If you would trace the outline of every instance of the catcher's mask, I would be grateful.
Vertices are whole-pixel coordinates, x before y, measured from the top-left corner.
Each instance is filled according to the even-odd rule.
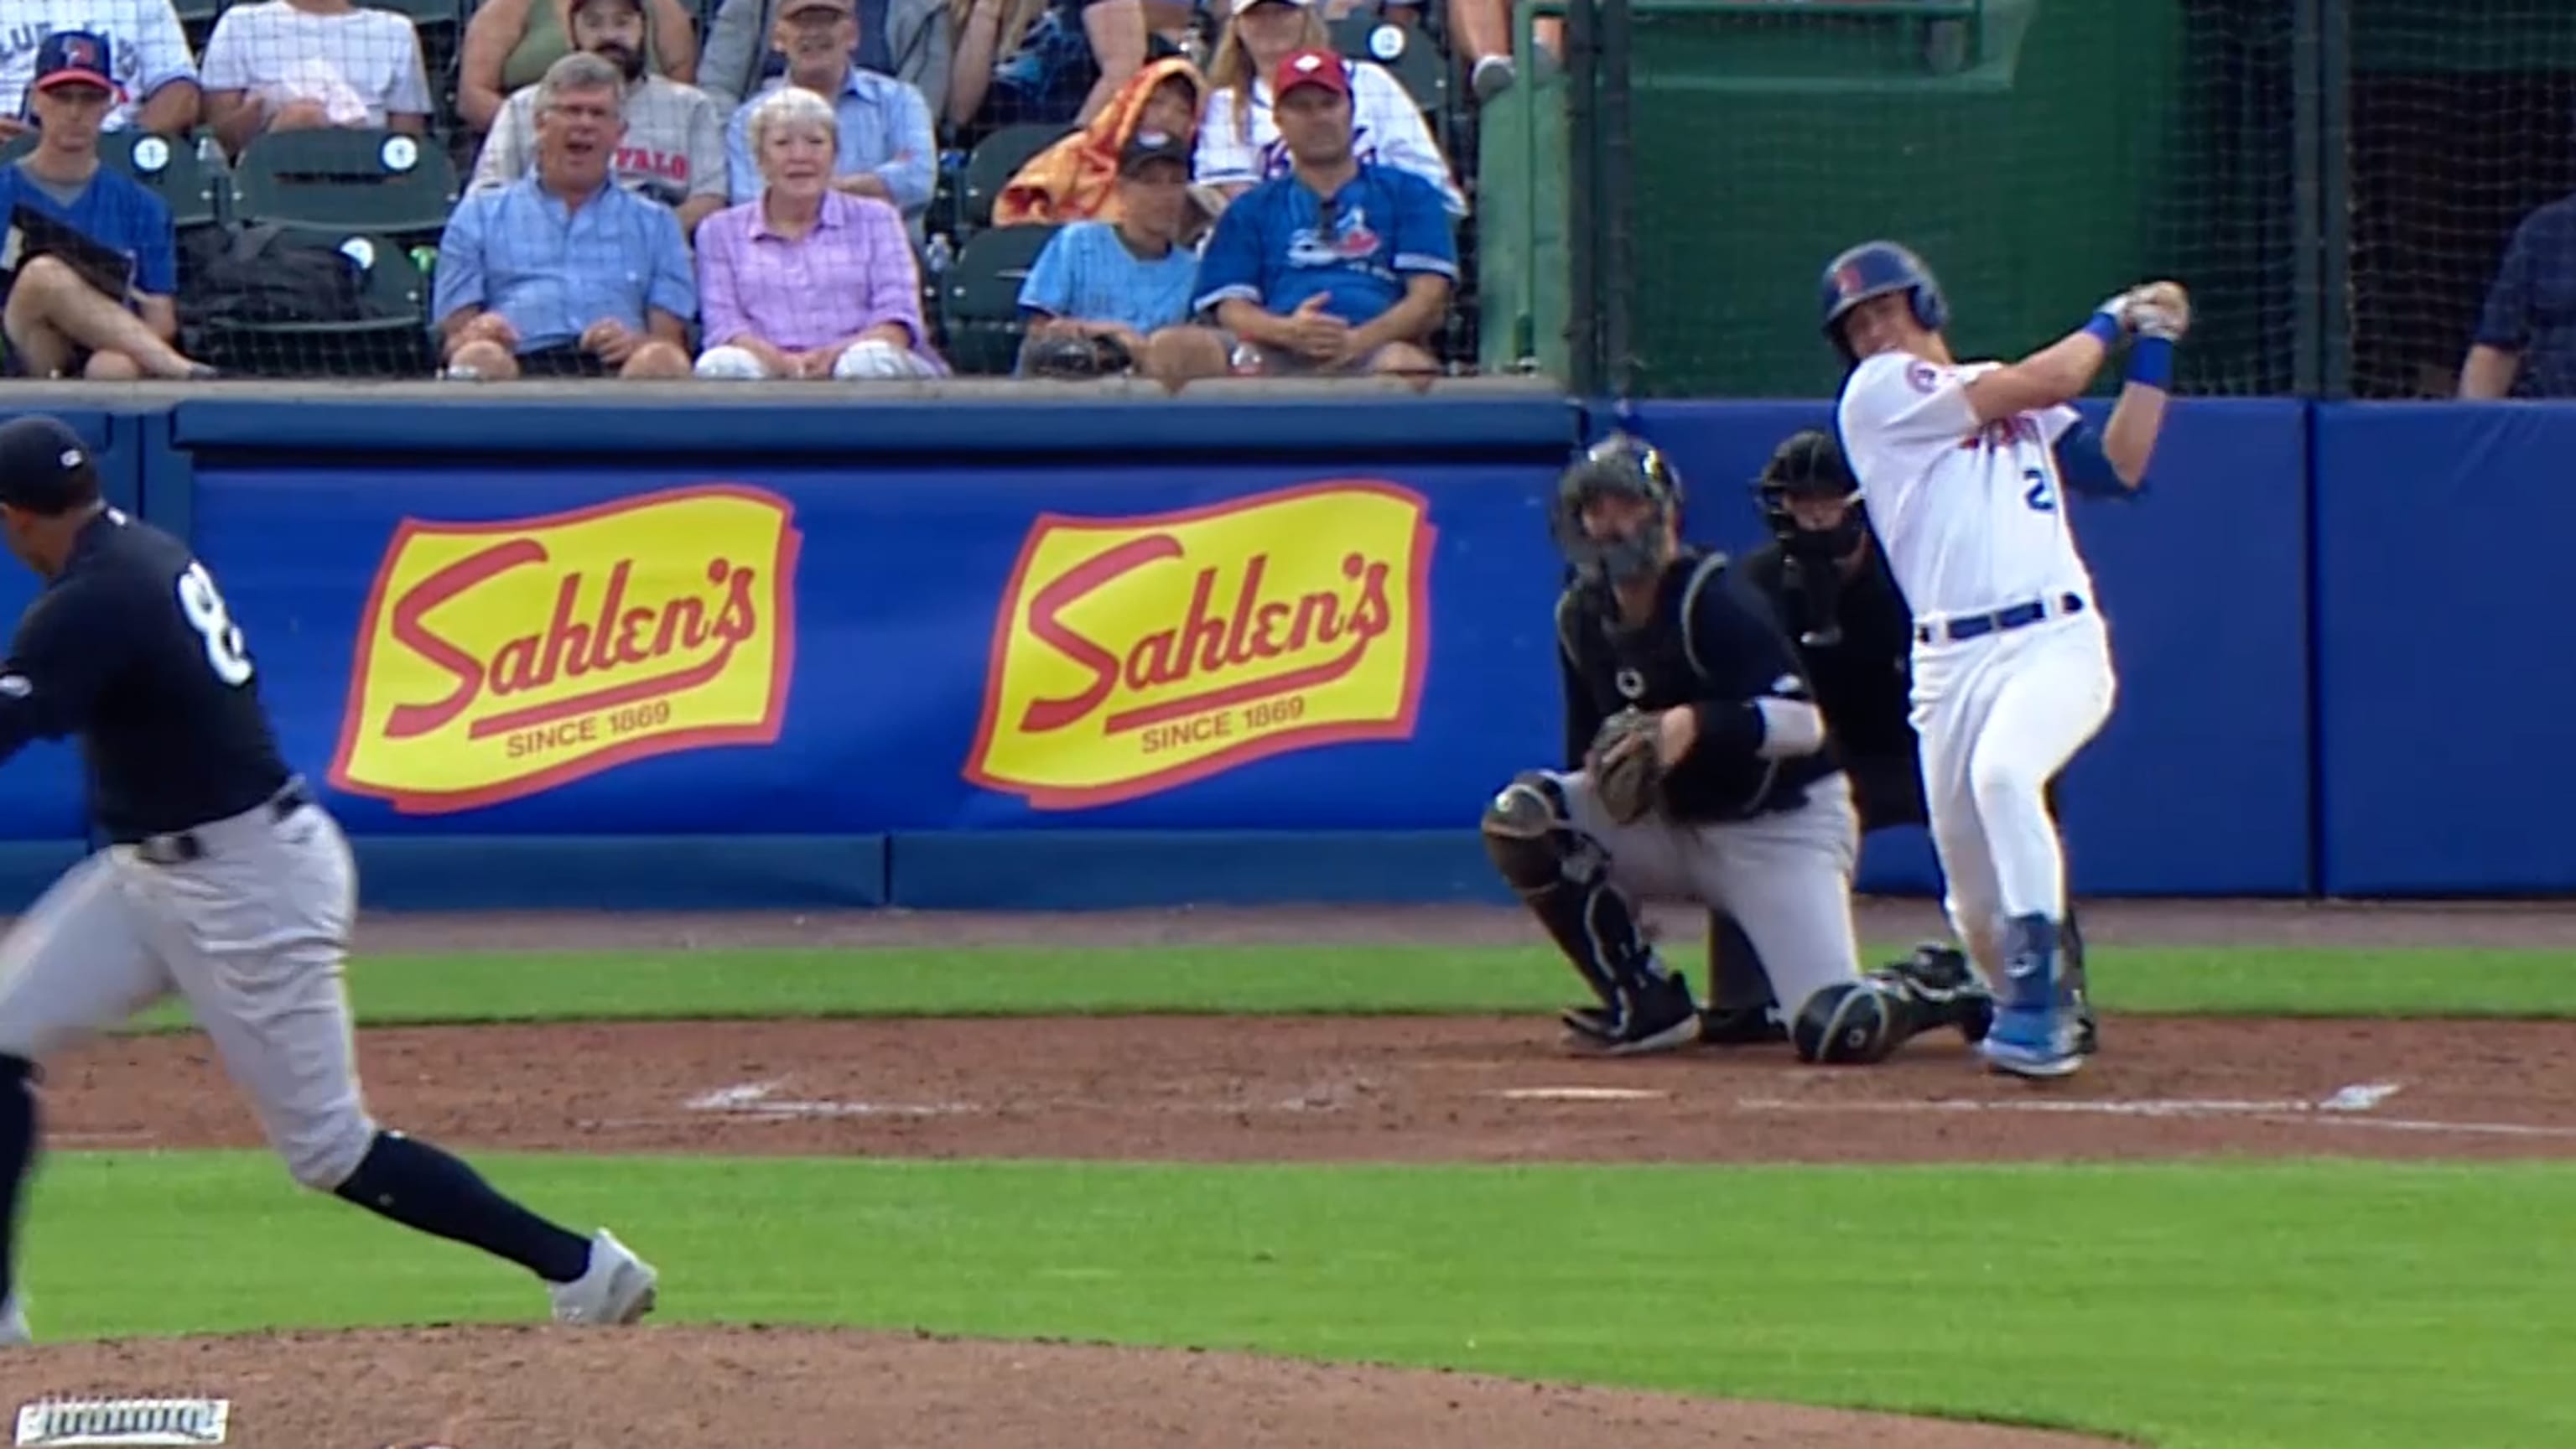
[[[1560,549],[1586,581],[1622,583],[1654,572],[1664,564],[1667,531],[1677,518],[1683,492],[1679,478],[1659,451],[1632,435],[1619,431],[1597,443],[1561,475],[1550,526]],[[1586,531],[1583,514],[1591,503],[1607,494],[1634,497],[1649,504],[1649,512],[1638,528],[1614,538],[1594,538]]]
[[[1788,552],[1819,561],[1846,558],[1861,544],[1869,525],[1859,486],[1834,438],[1821,430],[1807,429],[1790,435],[1777,448],[1754,484],[1765,522]],[[1790,506],[1792,499],[1837,501],[1843,504],[1843,515],[1830,527],[1819,529],[1804,527]]]

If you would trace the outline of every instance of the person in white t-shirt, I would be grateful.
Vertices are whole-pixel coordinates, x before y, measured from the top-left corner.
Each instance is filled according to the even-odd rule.
[[[384,129],[423,135],[431,105],[418,35],[407,17],[381,9],[361,9],[347,0],[263,0],[226,9],[208,40],[203,69],[207,115],[221,144],[236,156],[258,136],[271,131],[326,128]]]
[[[1997,996],[1996,1022],[1980,1049],[1993,1070],[2028,1077],[2060,1077],[2079,1069],[2081,1011],[2058,950],[2067,896],[2064,855],[2044,796],[2049,783],[2106,722],[2117,690],[2102,609],[2063,508],[2065,489],[2125,494],[2141,486],[2165,414],[2174,345],[2189,326],[2188,300],[2178,283],[2150,283],[2107,300],[2081,329],[2016,363],[1956,361],[1943,338],[1947,308],[1933,273],[1905,247],[1879,240],[1848,249],[1825,267],[1820,294],[1824,334],[1852,367],[1836,409],[1843,447],[1914,624],[1911,695],[1929,821],[1954,930]],[[2119,346],[2130,343],[2123,392],[2098,436],[2070,405]]]
[[[0,0],[0,144],[15,139],[29,129],[26,102],[38,50],[48,35],[66,30],[103,35],[111,48],[112,78],[121,91],[104,122],[104,130],[141,129],[168,136],[184,136],[200,122],[201,100],[196,69],[187,37],[171,0]]]
[[[1282,61],[1301,50],[1333,49],[1324,19],[1310,0],[1230,0],[1231,13],[1206,68],[1211,89],[1197,135],[1193,172],[1197,193],[1214,210],[1259,182],[1289,173],[1291,162],[1273,114],[1270,78]],[[1354,154],[1358,161],[1413,172],[1438,187],[1450,215],[1463,218],[1469,210],[1446,157],[1427,127],[1418,104],[1397,79],[1375,63],[1344,60],[1351,95]]]

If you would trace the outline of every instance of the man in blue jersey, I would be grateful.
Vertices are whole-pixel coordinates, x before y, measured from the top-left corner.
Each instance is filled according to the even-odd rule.
[[[166,204],[140,185],[101,164],[97,138],[121,92],[111,76],[108,42],[91,31],[54,32],[42,43],[27,105],[40,133],[36,149],[0,171],[0,285],[7,293],[0,328],[5,331],[7,372],[32,378],[183,379],[212,374],[176,349],[176,241]]]
[[[1261,183],[1237,198],[1219,218],[1200,262],[1197,306],[1256,353],[1264,375],[1399,373],[1429,378],[1438,368],[1430,348],[1447,315],[1458,273],[1453,227],[1439,190],[1416,174],[1356,160],[1352,142],[1352,103],[1348,71],[1333,51],[1309,49],[1287,55],[1273,77],[1274,116],[1293,164],[1290,174]]]

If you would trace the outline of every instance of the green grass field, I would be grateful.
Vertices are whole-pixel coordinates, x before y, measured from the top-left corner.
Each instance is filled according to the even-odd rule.
[[[665,1269],[664,1321],[804,1321],[1247,1349],[2080,1427],[2181,1449],[2496,1449],[2576,1443],[2576,1397],[2558,1348],[2576,1334],[2576,1163],[2505,1166],[2241,1161],[2050,1168],[1270,1167],[503,1155],[478,1159],[500,1183],[573,1222],[610,1221]],[[795,953],[379,958],[352,973],[363,1018],[393,1022],[954,1012],[1527,1010],[1565,999],[1564,976],[1535,950],[1241,949]],[[524,1281],[464,1250],[391,1232],[340,1205],[295,1194],[263,1154],[67,1152],[49,1159],[26,1229],[28,1276],[48,1338],[343,1324],[535,1319],[543,1304]],[[2097,951],[2097,993],[2111,1012],[2576,1015],[2576,970],[2541,953]]]

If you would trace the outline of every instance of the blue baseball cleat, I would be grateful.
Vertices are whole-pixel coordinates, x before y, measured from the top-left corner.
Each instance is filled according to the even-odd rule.
[[[2056,923],[2043,916],[2032,915],[2009,921],[2005,976],[1998,986],[1993,1024],[1978,1048],[1994,1072],[2030,1078],[2055,1078],[2073,1074],[2083,1064],[2082,1028],[2059,973]]]

